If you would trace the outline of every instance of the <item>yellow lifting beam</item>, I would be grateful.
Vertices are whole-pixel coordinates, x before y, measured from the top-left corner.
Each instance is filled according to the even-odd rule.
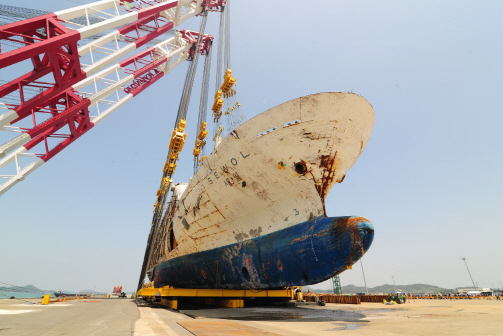
[[[168,177],[171,177],[174,172],[176,168],[176,164],[175,163],[178,159],[178,154],[182,151],[187,134],[184,132],[186,124],[185,120],[181,119],[179,123],[177,129],[173,130],[172,135],[169,146],[170,152],[168,156],[168,160],[165,165],[164,172],[167,173]]]
[[[200,167],[207,158],[207,156],[202,156],[199,162],[199,165]]]
[[[222,125],[220,125],[215,133],[215,135],[213,139],[214,142],[218,136],[221,136],[219,135],[223,132],[224,128]]]
[[[208,133],[206,130],[206,122],[203,122],[200,127],[200,131],[197,137],[198,139],[203,140],[205,139]]]
[[[198,143],[201,141],[197,140],[196,139],[195,149],[194,147],[193,153],[194,157],[198,157],[200,153],[200,147],[199,149],[200,144]]]
[[[217,123],[222,115],[222,111],[221,110],[224,104],[222,97],[227,98],[235,95],[236,91],[232,88],[236,82],[236,78],[232,77],[232,73],[230,69],[227,69],[224,75],[224,80],[219,90],[215,93],[214,103],[212,107],[214,122]],[[231,110],[227,110],[224,114],[229,114]]]
[[[202,149],[205,145],[206,143],[205,139],[208,133],[208,131],[206,131],[206,122],[203,122],[200,127],[200,129],[195,142],[195,146],[193,151],[193,155],[197,158],[199,156]]]
[[[222,99],[222,92],[221,90],[217,90],[215,97],[214,103],[212,107],[213,114],[215,122],[218,121],[218,120],[221,115],[221,109],[224,103],[224,102]]]
[[[231,69],[227,69],[225,74],[224,77],[224,81],[221,86],[220,88],[221,92],[226,94],[230,93],[232,86],[235,84],[236,80],[235,78],[231,76]]]
[[[172,177],[176,169],[177,165],[176,163],[179,157],[179,153],[182,151],[187,135],[185,132],[186,122],[184,119],[180,119],[180,120],[176,128],[173,130],[169,145],[169,151],[167,159],[163,168],[164,177],[161,182],[161,185],[157,192],[157,196],[158,198],[154,205],[154,211],[156,211],[159,205],[160,197],[166,194],[172,182],[171,176]]]

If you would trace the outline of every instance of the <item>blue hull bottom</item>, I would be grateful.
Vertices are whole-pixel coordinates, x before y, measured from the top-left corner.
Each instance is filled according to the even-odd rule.
[[[158,265],[154,270],[154,287],[172,286],[176,288],[260,289],[280,288],[297,285],[309,285],[318,283],[340,273],[360,259],[372,243],[374,232],[372,224],[362,217],[319,217],[276,232],[223,247],[170,259]]]

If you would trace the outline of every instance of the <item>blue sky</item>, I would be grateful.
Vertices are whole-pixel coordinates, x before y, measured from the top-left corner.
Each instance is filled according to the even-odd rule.
[[[363,259],[368,286],[391,283],[393,275],[397,284],[427,283],[445,287],[468,286],[471,282],[461,258],[466,257],[475,281],[482,287],[500,286],[503,279],[501,238],[503,234],[500,216],[503,182],[500,165],[503,161],[501,126],[503,119],[500,99],[503,87],[501,1],[317,1],[307,4],[303,1],[271,1],[264,5],[237,0],[232,3],[232,69],[238,81],[238,97],[248,118],[295,97],[323,91],[351,91],[363,95],[374,107],[376,119],[373,135],[365,151],[342,183],[333,188],[326,201],[328,216],[357,215],[368,218],[375,226],[375,241]],[[152,216],[152,212],[186,71],[186,63],[137,97],[12,189],[0,199],[0,281],[19,285],[30,284],[49,289],[83,289],[110,290],[121,283],[128,292],[136,287]],[[0,0],[0,4],[13,5],[55,11],[89,1],[14,1]],[[175,181],[186,182],[193,172],[190,145],[182,155]],[[364,285],[359,262],[354,268],[340,275],[342,284]],[[188,123],[189,136],[195,133],[199,86],[196,82]],[[207,32],[217,34],[217,13],[210,17]],[[197,30],[198,22],[194,21],[188,27]],[[329,288],[328,282],[316,287]]]

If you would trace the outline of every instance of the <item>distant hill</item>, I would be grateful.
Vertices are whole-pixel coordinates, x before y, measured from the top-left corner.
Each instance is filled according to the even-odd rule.
[[[24,286],[0,286],[0,292],[7,292],[16,293],[14,292],[23,293],[27,293],[42,294],[49,291],[42,290],[33,285],[28,285]]]
[[[11,290],[21,291],[32,292],[32,291],[36,292],[40,292],[41,290],[36,287],[32,285],[27,285],[25,286],[0,286],[0,291],[13,291]]]
[[[425,284],[411,284],[409,285],[397,285],[396,288],[402,292],[417,293],[429,293],[450,292],[454,293],[456,291],[453,289],[442,288],[437,286]],[[384,284],[384,285],[373,287],[368,287],[369,293],[389,293],[395,291],[395,285]],[[352,285],[342,286],[343,293],[365,293],[365,287]],[[309,287],[305,287],[304,291],[309,290],[314,293],[332,293],[332,289],[314,289]]]
[[[76,293],[87,294],[105,294],[105,292],[101,292],[90,289],[87,289],[79,291]]]
[[[19,293],[32,293],[36,294],[53,293],[58,291],[60,290],[44,290],[40,289],[33,285],[28,285],[24,286],[0,286],[0,292]],[[67,293],[91,294],[104,294],[104,292],[99,292],[91,289],[87,289],[85,290],[78,291],[66,290],[62,290],[62,292]]]

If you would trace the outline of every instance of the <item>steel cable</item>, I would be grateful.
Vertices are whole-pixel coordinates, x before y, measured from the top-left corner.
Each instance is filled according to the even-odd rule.
[[[218,44],[217,65],[216,74],[215,89],[215,93],[220,89],[222,77],[222,63],[223,59],[222,55],[224,51],[223,52],[224,42],[225,20],[226,6],[224,6],[221,13],[220,18]],[[217,134],[218,126],[218,121],[214,120],[213,132],[214,136]]]
[[[212,44],[210,43],[205,62],[203,74],[201,93],[199,110],[198,121],[196,132],[199,132],[202,124],[206,121],[207,115],[207,109],[209,89],[209,85],[211,69],[211,58]],[[199,162],[196,156],[194,159],[194,174],[196,173],[198,166]],[[205,150],[205,145],[201,146],[201,151],[200,156],[204,156]]]
[[[181,119],[186,119],[189,104],[196,72],[198,63],[200,46],[203,38],[207,20],[207,15],[204,15],[201,22],[198,39],[194,47],[194,51],[193,58],[189,67],[187,74],[186,79],[183,90],[178,113],[175,125],[175,129]]]
[[[185,82],[174,128],[177,129],[181,119],[186,119],[188,109],[196,71],[198,62],[201,42],[203,38],[207,20],[207,13],[203,13],[202,21],[200,26],[199,35],[194,47],[194,52],[192,60],[187,73]],[[167,209],[166,205],[168,197],[169,189],[164,193],[162,193],[160,199],[158,199],[158,206],[154,212],[151,229],[148,239],[143,263],[138,286],[138,290],[142,288],[145,277],[147,273],[154,241],[157,235],[159,227],[162,225],[167,214]],[[167,172],[163,172],[162,181],[167,177]],[[161,188],[166,185],[162,182],[161,182]],[[169,153],[168,155],[167,162],[169,159]]]
[[[230,47],[230,0],[227,0],[225,15],[225,25],[226,23],[225,32],[225,44],[226,42],[225,49],[225,68],[230,70],[231,66]]]

